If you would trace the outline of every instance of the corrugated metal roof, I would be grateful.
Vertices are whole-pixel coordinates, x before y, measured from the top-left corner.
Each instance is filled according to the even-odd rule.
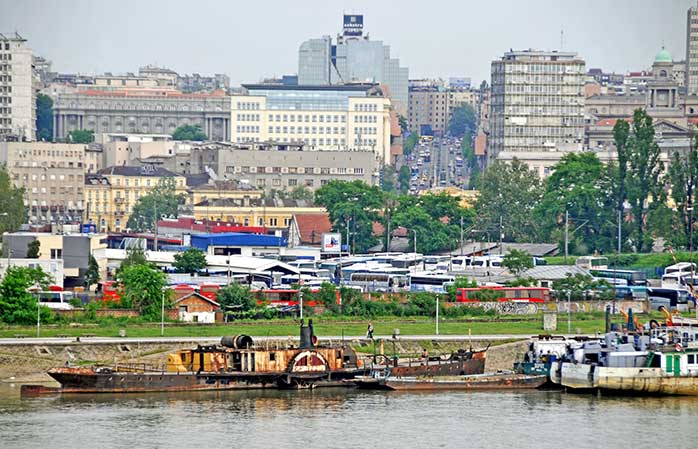
[[[241,233],[217,233],[213,234],[195,234],[191,236],[191,246],[205,251],[210,246],[250,246],[283,247],[287,246],[287,241],[285,238],[272,235]]]

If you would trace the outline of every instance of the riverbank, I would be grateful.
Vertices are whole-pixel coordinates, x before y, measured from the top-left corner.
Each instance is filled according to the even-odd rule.
[[[225,324],[165,323],[165,337],[218,337],[224,335],[244,334],[258,336],[284,337],[297,334],[298,325],[296,320],[242,321]],[[373,323],[375,334],[392,335],[397,328],[401,335],[425,335],[436,334],[436,327],[434,319],[424,318],[406,319],[389,317],[370,319],[356,319],[348,321],[317,318],[313,318],[317,335],[364,335],[369,321]],[[439,333],[443,335],[468,335],[509,334],[532,335],[542,333],[542,319],[540,315],[521,315],[517,316],[505,316],[488,319],[479,318],[439,320]],[[157,337],[161,336],[160,323],[132,324],[125,322],[106,322],[102,324],[78,324],[41,326],[41,337]],[[604,331],[605,321],[602,314],[572,313],[570,331],[587,334],[591,334]],[[37,336],[37,326],[0,326],[0,338],[25,338]],[[561,314],[558,318],[558,332],[568,332],[566,316]]]

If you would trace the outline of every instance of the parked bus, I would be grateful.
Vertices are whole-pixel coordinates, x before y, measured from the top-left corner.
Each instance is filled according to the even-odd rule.
[[[71,300],[75,298],[74,293],[69,291],[42,291],[37,293],[40,304],[54,310],[70,310],[74,308],[70,303]]]
[[[593,277],[607,280],[612,283],[611,279],[625,280],[628,286],[647,286],[647,275],[644,271],[626,270],[602,269],[591,269],[590,272]]]
[[[583,269],[590,270],[595,269],[599,270],[603,270],[608,268],[608,257],[592,256],[581,256],[576,259],[575,265]]]
[[[433,273],[418,273],[410,276],[410,292],[424,292],[422,291],[437,293],[445,293],[447,286],[455,282],[455,277],[447,274]]]
[[[696,265],[695,263],[685,262],[682,262],[666,267],[664,271],[664,275],[671,274],[691,274],[697,272]]]
[[[612,287],[615,291],[615,298],[621,300],[632,300],[641,301],[648,300],[648,288],[644,286],[629,286],[617,285]]]
[[[459,288],[456,293],[456,302],[471,303],[480,301],[479,296],[481,291],[488,290],[496,292],[498,294],[495,300],[499,302],[516,302],[539,303],[548,302],[550,299],[550,289],[541,287],[477,287],[475,288]]]
[[[647,290],[648,296],[651,303],[652,310],[658,310],[662,306],[666,307],[669,310],[677,310],[681,312],[687,311],[691,308],[691,304],[694,300],[687,290],[681,289],[660,288],[652,287],[648,287]]]
[[[409,290],[409,279],[407,275],[403,274],[381,273],[360,272],[351,274],[348,284],[350,286],[360,286],[364,292],[397,292]]]

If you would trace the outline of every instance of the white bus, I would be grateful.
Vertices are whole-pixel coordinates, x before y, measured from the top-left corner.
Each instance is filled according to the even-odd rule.
[[[73,292],[67,291],[43,291],[37,293],[38,295],[40,304],[51,309],[60,310],[70,310],[74,307],[69,303],[75,296]]]
[[[439,272],[422,272],[420,273],[416,273],[410,276],[410,291],[413,292],[424,292],[422,291],[437,293],[446,293],[446,287],[455,282],[455,276]]]
[[[361,287],[363,292],[400,292],[409,290],[409,279],[407,275],[403,274],[375,273],[362,272],[358,273],[352,273],[347,286],[356,286]]]
[[[593,256],[581,256],[576,259],[575,265],[583,269],[588,270],[595,269],[599,270],[603,270],[608,269],[608,264],[609,262],[607,257]]]

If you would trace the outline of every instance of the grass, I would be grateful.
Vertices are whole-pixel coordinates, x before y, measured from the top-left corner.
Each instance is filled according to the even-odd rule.
[[[397,327],[400,331],[400,335],[433,335],[435,331],[435,321],[425,318],[403,321],[397,318],[381,318],[370,320],[355,319],[350,322],[345,322],[315,318],[315,333],[320,336],[364,336],[369,321],[373,323],[375,335],[391,335]],[[279,337],[298,336],[298,326],[294,321],[275,321],[277,322],[259,321],[210,325],[165,325],[165,337],[215,337],[226,335],[247,334],[253,336],[275,336]],[[439,322],[439,330],[441,335],[469,335],[503,334],[532,335],[542,333],[541,319],[537,316],[498,317],[497,321],[489,321],[481,319],[477,321],[448,320]],[[97,326],[42,326],[41,337],[52,337],[60,335],[75,337],[87,335],[94,335],[100,337],[118,337],[119,329],[126,329],[126,337],[160,337],[160,325],[154,324],[108,324]],[[583,333],[603,332],[605,324],[603,317],[593,314],[580,314],[572,314],[572,333],[579,329]],[[19,335],[30,337],[36,337],[36,327],[28,326],[13,326],[0,328],[0,338],[12,338]],[[566,315],[560,314],[558,318],[558,333],[567,333]]]
[[[646,254],[628,253],[623,253],[618,256],[618,266],[629,268],[646,268],[665,267],[676,263],[673,256],[668,252],[662,253],[650,253]],[[566,263],[564,256],[553,256],[545,258],[550,265],[574,265],[578,256],[569,255]],[[691,260],[691,256],[689,252],[675,252],[676,259],[680,262],[687,262]],[[613,265],[616,258],[615,254],[611,253],[604,256],[609,259],[609,266]]]

